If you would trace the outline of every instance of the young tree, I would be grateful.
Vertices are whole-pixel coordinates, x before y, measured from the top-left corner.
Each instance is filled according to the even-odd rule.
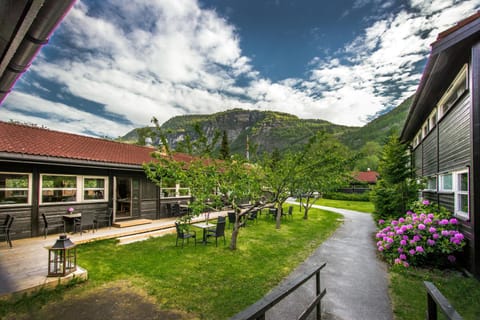
[[[229,145],[228,136],[226,130],[223,131],[223,133],[220,148],[220,159],[227,160],[230,156],[230,149]]]
[[[348,155],[348,149],[337,140],[325,133],[321,132],[309,140],[309,142],[305,147],[301,160],[297,165],[294,183],[292,189],[294,193],[299,195],[302,200],[300,202],[304,210],[304,219],[308,219],[308,212],[318,198],[324,193],[335,190],[345,183],[350,177],[349,172],[349,168],[355,159]],[[305,198],[304,202],[302,198]]]
[[[407,145],[401,144],[397,135],[393,134],[389,138],[387,143],[383,149],[379,163],[379,180],[373,190],[372,200],[375,206],[375,214],[377,218],[387,219],[390,218],[397,218],[403,215],[409,207],[409,204],[417,199],[417,193],[420,188],[420,186],[414,178],[411,169]]]
[[[261,160],[261,166],[263,171],[262,180],[262,185],[264,189],[264,192],[270,194],[270,200],[274,203],[277,208],[276,227],[278,230],[281,224],[282,206],[291,194],[291,187],[295,181],[295,177],[297,166],[301,161],[302,155],[301,153],[286,152],[282,157],[279,152],[270,154],[265,153]]]
[[[220,160],[211,158],[206,151],[213,150],[207,145],[206,140],[199,142],[193,141],[192,145],[199,150],[203,150],[202,155],[196,156],[192,156],[189,161],[176,161],[173,153],[169,147],[166,139],[163,139],[165,146],[162,151],[153,153],[152,157],[156,160],[144,165],[144,169],[148,178],[160,186],[163,179],[169,179],[178,181],[190,188],[193,198],[190,204],[193,215],[197,215],[208,210],[221,206],[225,201],[231,204],[236,212],[238,212],[238,205],[241,200],[247,199],[251,201],[258,198],[259,190],[257,167],[249,165],[236,158],[230,158],[226,160]],[[238,221],[238,217],[232,235],[231,250],[236,249],[236,245],[239,231]]]

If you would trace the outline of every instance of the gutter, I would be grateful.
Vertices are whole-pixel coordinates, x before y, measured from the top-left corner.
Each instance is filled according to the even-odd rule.
[[[14,33],[15,35],[9,44],[0,66],[0,104],[2,103],[21,74],[26,71],[42,46],[48,43],[49,37],[57,26],[63,19],[75,2],[75,0],[29,0],[23,14],[19,20],[19,25]]]

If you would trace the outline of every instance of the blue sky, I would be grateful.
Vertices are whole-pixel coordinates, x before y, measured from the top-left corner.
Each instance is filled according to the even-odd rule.
[[[89,135],[115,137],[123,135],[134,128],[149,125],[153,116],[163,122],[176,115],[212,113],[234,108],[288,112],[301,118],[320,119],[343,125],[361,126],[376,116],[398,105],[415,91],[427,58],[431,44],[439,33],[480,9],[480,0],[351,0],[158,0],[106,1],[78,0],[25,74],[20,79],[0,108],[0,118],[42,125],[52,129]]]

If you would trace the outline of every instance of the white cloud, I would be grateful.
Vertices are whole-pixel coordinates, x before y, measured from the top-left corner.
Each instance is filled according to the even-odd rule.
[[[252,67],[250,58],[242,54],[239,37],[236,29],[213,11],[201,9],[196,0],[182,0],[170,1],[154,0],[119,1],[107,0],[105,13],[94,13],[83,1],[78,1],[63,23],[60,32],[71,42],[58,50],[62,57],[48,60],[42,53],[31,68],[37,77],[43,77],[65,88],[60,94],[78,96],[104,107],[91,112],[81,111],[75,107],[53,102],[21,92],[13,92],[7,100],[8,110],[2,110],[4,119],[6,114],[67,131],[83,132],[94,129],[100,135],[119,136],[136,127],[148,125],[153,115],[163,122],[176,115],[192,113],[211,113],[231,108],[262,109],[292,113],[304,118],[319,118],[340,124],[361,125],[371,116],[388,107],[395,106],[415,91],[420,76],[415,64],[424,59],[437,34],[455,22],[474,12],[480,0],[458,2],[443,0],[426,1],[412,0],[410,6],[416,10],[404,10],[375,21],[351,43],[346,44],[341,52],[329,57],[316,57],[310,64],[310,79],[286,79],[277,83],[263,77]],[[132,124],[127,126],[102,118],[104,112],[130,120]],[[38,112],[46,116],[22,116],[21,107],[26,113]],[[370,0],[356,0],[356,7],[364,7]],[[43,88],[40,83],[32,83],[32,87]],[[371,3],[381,6],[383,2],[375,0]],[[401,94],[392,94],[400,88]],[[245,85],[239,85],[239,77]]]

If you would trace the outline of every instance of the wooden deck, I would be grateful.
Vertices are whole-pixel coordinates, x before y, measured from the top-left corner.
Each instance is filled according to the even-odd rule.
[[[73,277],[77,277],[86,279],[88,276],[88,271],[80,267],[78,272],[63,279],[54,277],[47,277],[48,269],[48,247],[52,246],[58,238],[59,234],[50,235],[45,239],[41,237],[13,240],[13,248],[9,248],[5,242],[0,242],[0,299],[9,297],[12,293],[19,293],[35,291],[43,287],[55,286],[60,282],[64,282],[69,280]],[[106,239],[119,239],[119,244],[125,244],[167,234],[175,231],[174,226],[175,218],[166,218],[164,219],[143,221],[130,220],[130,226],[123,224],[123,227],[117,228],[113,226],[99,229],[95,232],[92,231],[67,235],[75,244],[79,244]],[[226,215],[226,212],[210,213],[210,219],[216,219],[218,215]],[[203,215],[193,219],[192,223],[198,222],[204,220]]]

